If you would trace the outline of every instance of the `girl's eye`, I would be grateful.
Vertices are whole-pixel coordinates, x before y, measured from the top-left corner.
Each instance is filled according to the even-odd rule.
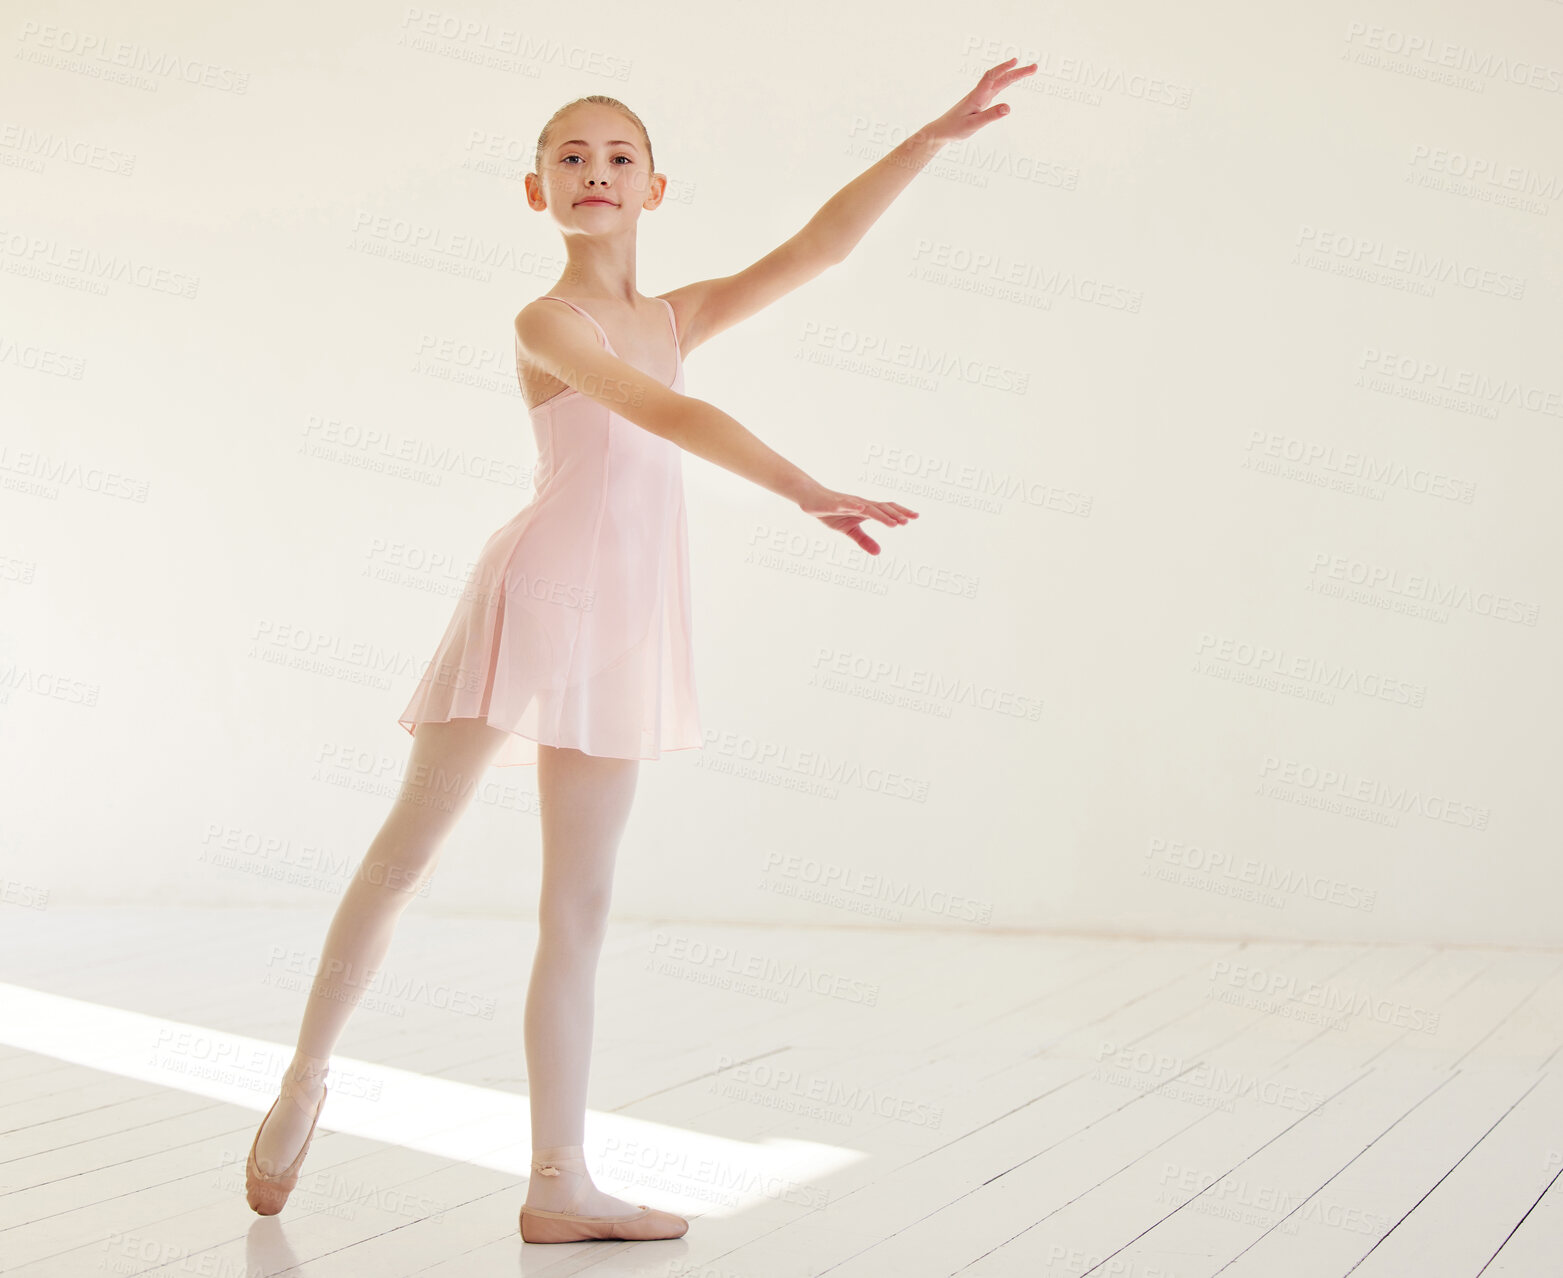
[[[613,157],[616,160],[623,160],[627,163],[633,165],[634,162],[632,157],[622,153]],[[570,160],[583,158],[577,153],[571,153],[562,158],[562,163],[566,163]]]

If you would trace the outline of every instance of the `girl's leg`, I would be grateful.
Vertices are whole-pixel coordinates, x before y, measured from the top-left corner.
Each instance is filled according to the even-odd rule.
[[[586,1098],[593,1030],[595,973],[605,935],[617,849],[630,812],[640,761],[588,755],[578,750],[540,746],[538,769],[543,854],[538,941],[526,1003],[524,1027],[534,1159],[550,1163],[560,1174],[531,1175],[525,1202],[533,1208],[593,1215],[627,1215],[636,1205],[599,1191],[591,1181],[583,1151]]]
[[[400,916],[434,870],[442,843],[469,803],[477,781],[508,734],[479,719],[458,719],[443,723],[422,723],[414,731],[406,774],[390,812],[343,895],[329,929],[300,1030],[295,1056],[283,1076],[282,1099],[264,1122],[256,1146],[256,1163],[264,1173],[275,1174],[293,1162],[311,1126],[332,1051],[347,1021],[386,954]]]

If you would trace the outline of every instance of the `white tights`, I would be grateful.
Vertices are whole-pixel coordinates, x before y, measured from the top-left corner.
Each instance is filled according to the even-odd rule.
[[[530,1177],[527,1201],[533,1207],[607,1215],[629,1213],[635,1205],[602,1193],[592,1185],[582,1155],[597,964],[605,935],[616,855],[635,793],[639,761],[588,755],[576,750],[539,745],[537,763],[543,857],[538,942],[527,996],[524,1027],[533,1150],[576,1174],[549,1178]],[[313,1120],[332,1052],[353,1009],[388,952],[398,920],[436,866],[443,842],[467,806],[477,783],[507,734],[480,719],[417,725],[405,778],[391,810],[332,918],[300,1029],[295,1056],[282,1080],[281,1100],[261,1129],[255,1157],[262,1170],[274,1174],[294,1159]]]

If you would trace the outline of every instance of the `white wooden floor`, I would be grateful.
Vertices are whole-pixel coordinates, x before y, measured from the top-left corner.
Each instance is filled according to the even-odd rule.
[[[0,1268],[6,1275],[307,1275],[311,1278],[600,1273],[715,1278],[1055,1275],[1143,1278],[1550,1277],[1563,1269],[1563,953],[1502,950],[1101,940],[965,933],[742,929],[673,921],[614,927],[599,980],[587,1150],[614,1192],[691,1216],[689,1234],[671,1242],[528,1246],[516,1233],[528,1152],[521,1012],[534,934],[521,924],[436,919],[414,907],[403,920],[385,970],[389,986],[357,1011],[338,1049],[336,1082],[297,1191],[279,1218],[259,1219],[243,1203],[242,1164],[292,1042],[304,994],[277,977],[314,961],[329,913],[6,909],[0,942]]]

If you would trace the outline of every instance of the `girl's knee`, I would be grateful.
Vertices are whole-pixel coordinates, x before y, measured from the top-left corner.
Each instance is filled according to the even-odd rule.
[[[431,880],[436,858],[432,857],[406,861],[398,859],[384,860],[366,856],[359,866],[357,879],[368,886],[396,895],[410,897],[422,893]]]
[[[609,892],[545,895],[539,904],[539,930],[551,937],[564,940],[600,943],[606,934],[611,897]]]

